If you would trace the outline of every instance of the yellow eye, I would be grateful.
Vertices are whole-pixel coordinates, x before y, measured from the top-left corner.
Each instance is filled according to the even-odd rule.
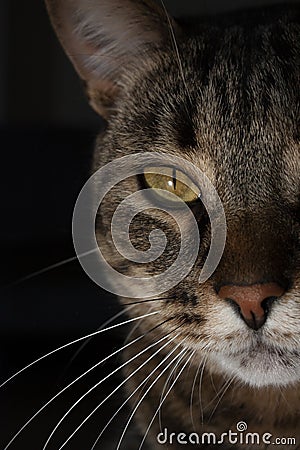
[[[150,166],[144,169],[144,178],[148,187],[153,189],[160,198],[172,202],[176,207],[176,203],[180,204],[180,199],[187,203],[192,203],[199,199],[200,195],[199,187],[183,172],[173,167],[156,166]],[[179,198],[177,202],[176,198],[169,193],[174,194]]]

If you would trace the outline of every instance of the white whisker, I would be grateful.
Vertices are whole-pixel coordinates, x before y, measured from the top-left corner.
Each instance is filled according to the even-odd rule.
[[[206,404],[206,408],[208,407],[216,401],[214,400],[219,400],[220,397],[219,397],[223,390],[227,385],[230,380],[226,380],[221,386],[219,389],[215,388],[215,384],[214,386],[215,390],[215,396]]]
[[[51,432],[44,445],[42,450],[46,449],[52,437],[61,424],[65,419],[78,404],[88,395],[100,385],[109,378],[131,362],[153,347],[161,342],[168,337],[170,333],[156,342],[150,345],[144,349],[136,355],[115,369],[102,379],[93,386],[74,403],[63,416],[56,425]],[[92,415],[116,392],[124,385],[127,379],[121,383],[91,412],[82,422],[68,438],[58,449],[61,450],[72,438],[81,428]],[[140,370],[141,366],[136,370]],[[133,376],[134,372],[129,377]]]
[[[98,247],[94,249],[83,253],[82,254],[71,257],[57,263],[55,263],[28,275],[25,276],[11,283],[7,286],[5,287],[12,287],[29,280],[45,273],[49,271],[53,270],[69,263],[75,261],[79,258],[87,256],[99,250]]]
[[[194,431],[196,431],[195,422],[194,423],[193,405],[193,401],[196,383],[198,377],[203,364],[204,358],[199,362],[199,363],[198,367],[197,367],[193,381],[190,398],[190,416],[192,424]]]
[[[183,358],[186,354],[189,351],[184,348],[179,354],[175,356],[172,361],[168,363],[168,364],[159,374],[147,389],[132,411],[126,424],[124,428],[121,436],[117,445],[116,450],[119,450],[124,437],[127,430],[131,421],[135,414],[138,408],[148,393],[156,383],[161,377],[176,360],[176,359],[180,357]]]
[[[101,325],[97,330],[98,331],[99,331],[108,325],[121,316],[125,314],[136,306],[132,305],[125,308],[109,319],[102,324]],[[69,363],[67,367],[69,367],[78,355],[85,347],[90,342],[93,337],[94,336],[87,338],[86,340],[79,348],[74,354]],[[137,323],[134,328],[138,328],[139,324]],[[127,343],[129,339],[128,339],[123,343],[125,344]],[[150,308],[149,311],[147,312],[150,312]]]
[[[286,411],[288,411],[292,412],[291,405],[288,401],[285,395],[282,387],[280,386],[278,386],[280,394],[284,401],[286,405],[287,409]],[[279,398],[277,401],[279,402]]]
[[[207,423],[210,423],[211,420],[218,407],[222,400],[224,396],[228,390],[234,380],[234,377],[231,378],[233,379],[229,379],[221,388],[214,399],[217,398],[218,398],[217,404],[215,406],[209,418]],[[219,396],[222,391],[222,393],[220,397]]]
[[[201,424],[203,427],[204,421],[204,411],[202,399],[202,391],[203,379],[205,367],[207,360],[208,357],[207,354],[204,358],[204,360],[200,376],[199,383],[199,388],[198,393],[199,403],[201,418]]]
[[[164,363],[177,349],[181,344],[182,346],[182,342],[175,346],[151,372],[135,389],[126,399],[118,409],[107,423],[98,436],[91,449],[92,450],[93,450],[100,439],[104,432],[110,424],[120,411],[129,401],[134,395],[148,380],[159,368],[160,366],[164,364]],[[175,340],[178,335],[176,335],[169,341],[146,360],[143,364],[144,365],[150,361],[152,359],[164,348],[168,345]]]
[[[212,374],[210,371],[210,376],[211,384],[216,394],[217,397],[218,395],[218,391],[215,385]]]
[[[172,377],[172,376],[176,370],[180,362],[180,360],[178,360],[170,372],[170,373],[167,378],[164,384],[160,398],[159,402],[160,400],[160,403],[166,390],[170,380]],[[162,428],[161,411],[160,409],[159,411],[159,424],[161,430]]]
[[[134,327],[132,327],[131,331],[130,331],[125,340],[124,343],[127,343],[130,338],[134,333],[136,330],[140,325],[140,323],[136,323]],[[148,310],[147,312],[150,313],[150,312],[153,308],[153,306],[151,306]],[[130,307],[132,307],[136,306],[134,305],[132,306]]]
[[[179,372],[174,381],[170,387],[162,401],[161,401],[152,418],[143,437],[143,438],[138,450],[141,450],[149,431],[162,405],[173,388],[182,373],[187,365],[194,355],[195,354],[195,350],[194,350],[189,357]],[[188,351],[184,354],[184,356],[186,355]],[[115,449],[118,450],[118,449],[119,448]]]
[[[3,450],[7,450],[11,444],[12,444],[21,433],[40,413],[56,399],[64,393],[68,389],[96,368],[114,356],[122,351],[126,348],[140,340],[146,335],[144,334],[112,353],[94,365],[82,374],[61,390],[48,401],[22,426],[9,442]]]
[[[7,379],[1,384],[0,383],[0,388],[4,387],[8,383],[29,368],[48,357],[70,346],[89,338],[105,332],[127,324],[144,318],[153,315],[158,314],[158,311],[157,311],[130,319],[118,324],[113,325],[104,329],[94,332],[80,338],[74,340],[57,348],[42,356],[30,363],[18,371]]]

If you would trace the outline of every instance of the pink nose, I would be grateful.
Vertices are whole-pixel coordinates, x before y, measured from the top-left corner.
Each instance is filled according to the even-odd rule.
[[[255,284],[246,286],[232,285],[228,285],[222,286],[218,293],[220,298],[233,301],[239,308],[242,317],[249,327],[258,330],[265,323],[267,316],[267,311],[266,306],[267,300],[273,300],[283,295],[285,291],[281,286],[274,282],[270,283],[262,284]]]

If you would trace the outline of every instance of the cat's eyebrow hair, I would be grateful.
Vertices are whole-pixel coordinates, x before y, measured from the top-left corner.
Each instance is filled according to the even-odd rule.
[[[163,0],[159,0],[162,6],[167,19],[168,26],[169,28],[172,41],[176,55],[178,63],[180,74],[183,82],[190,101],[192,103],[189,90],[188,87],[185,77],[183,69],[183,67],[180,55],[176,38],[174,30],[167,10]]]

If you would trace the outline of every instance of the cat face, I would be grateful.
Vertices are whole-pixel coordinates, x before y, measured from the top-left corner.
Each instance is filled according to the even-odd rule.
[[[214,185],[222,202],[226,217],[227,237],[222,259],[212,276],[205,283],[199,284],[198,279],[209,250],[211,235],[210,219],[201,200],[189,204],[200,232],[201,242],[197,259],[187,277],[152,304],[164,322],[163,331],[180,330],[180,338],[202,358],[205,354],[211,372],[224,373],[252,386],[283,385],[300,381],[300,270],[299,181],[300,159],[299,124],[300,32],[300,9],[295,5],[288,8],[275,7],[264,13],[258,11],[212,20],[201,20],[196,24],[174,21],[156,3],[128,1],[51,1],[47,3],[56,30],[66,50],[86,84],[91,104],[107,121],[106,132],[99,137],[95,150],[94,166],[95,170],[117,157],[144,152],[159,152],[183,158],[186,162],[174,168],[186,175],[201,194],[201,181],[188,168],[189,162],[200,169]],[[130,225],[130,239],[136,249],[144,251],[149,248],[148,235],[155,229],[163,230],[168,241],[165,252],[153,262],[146,264],[131,263],[117,252],[112,241],[110,226],[115,208],[129,195],[150,185],[145,175],[128,178],[115,186],[104,199],[98,214],[97,234],[107,260],[122,273],[131,276],[154,276],[165,271],[176,259],[182,242],[178,225],[167,212],[156,208],[161,199],[153,199],[153,207],[137,215]],[[149,301],[137,305],[134,311],[149,312]],[[191,224],[183,215],[182,222],[187,232]],[[147,320],[154,326],[156,320],[154,316]]]

